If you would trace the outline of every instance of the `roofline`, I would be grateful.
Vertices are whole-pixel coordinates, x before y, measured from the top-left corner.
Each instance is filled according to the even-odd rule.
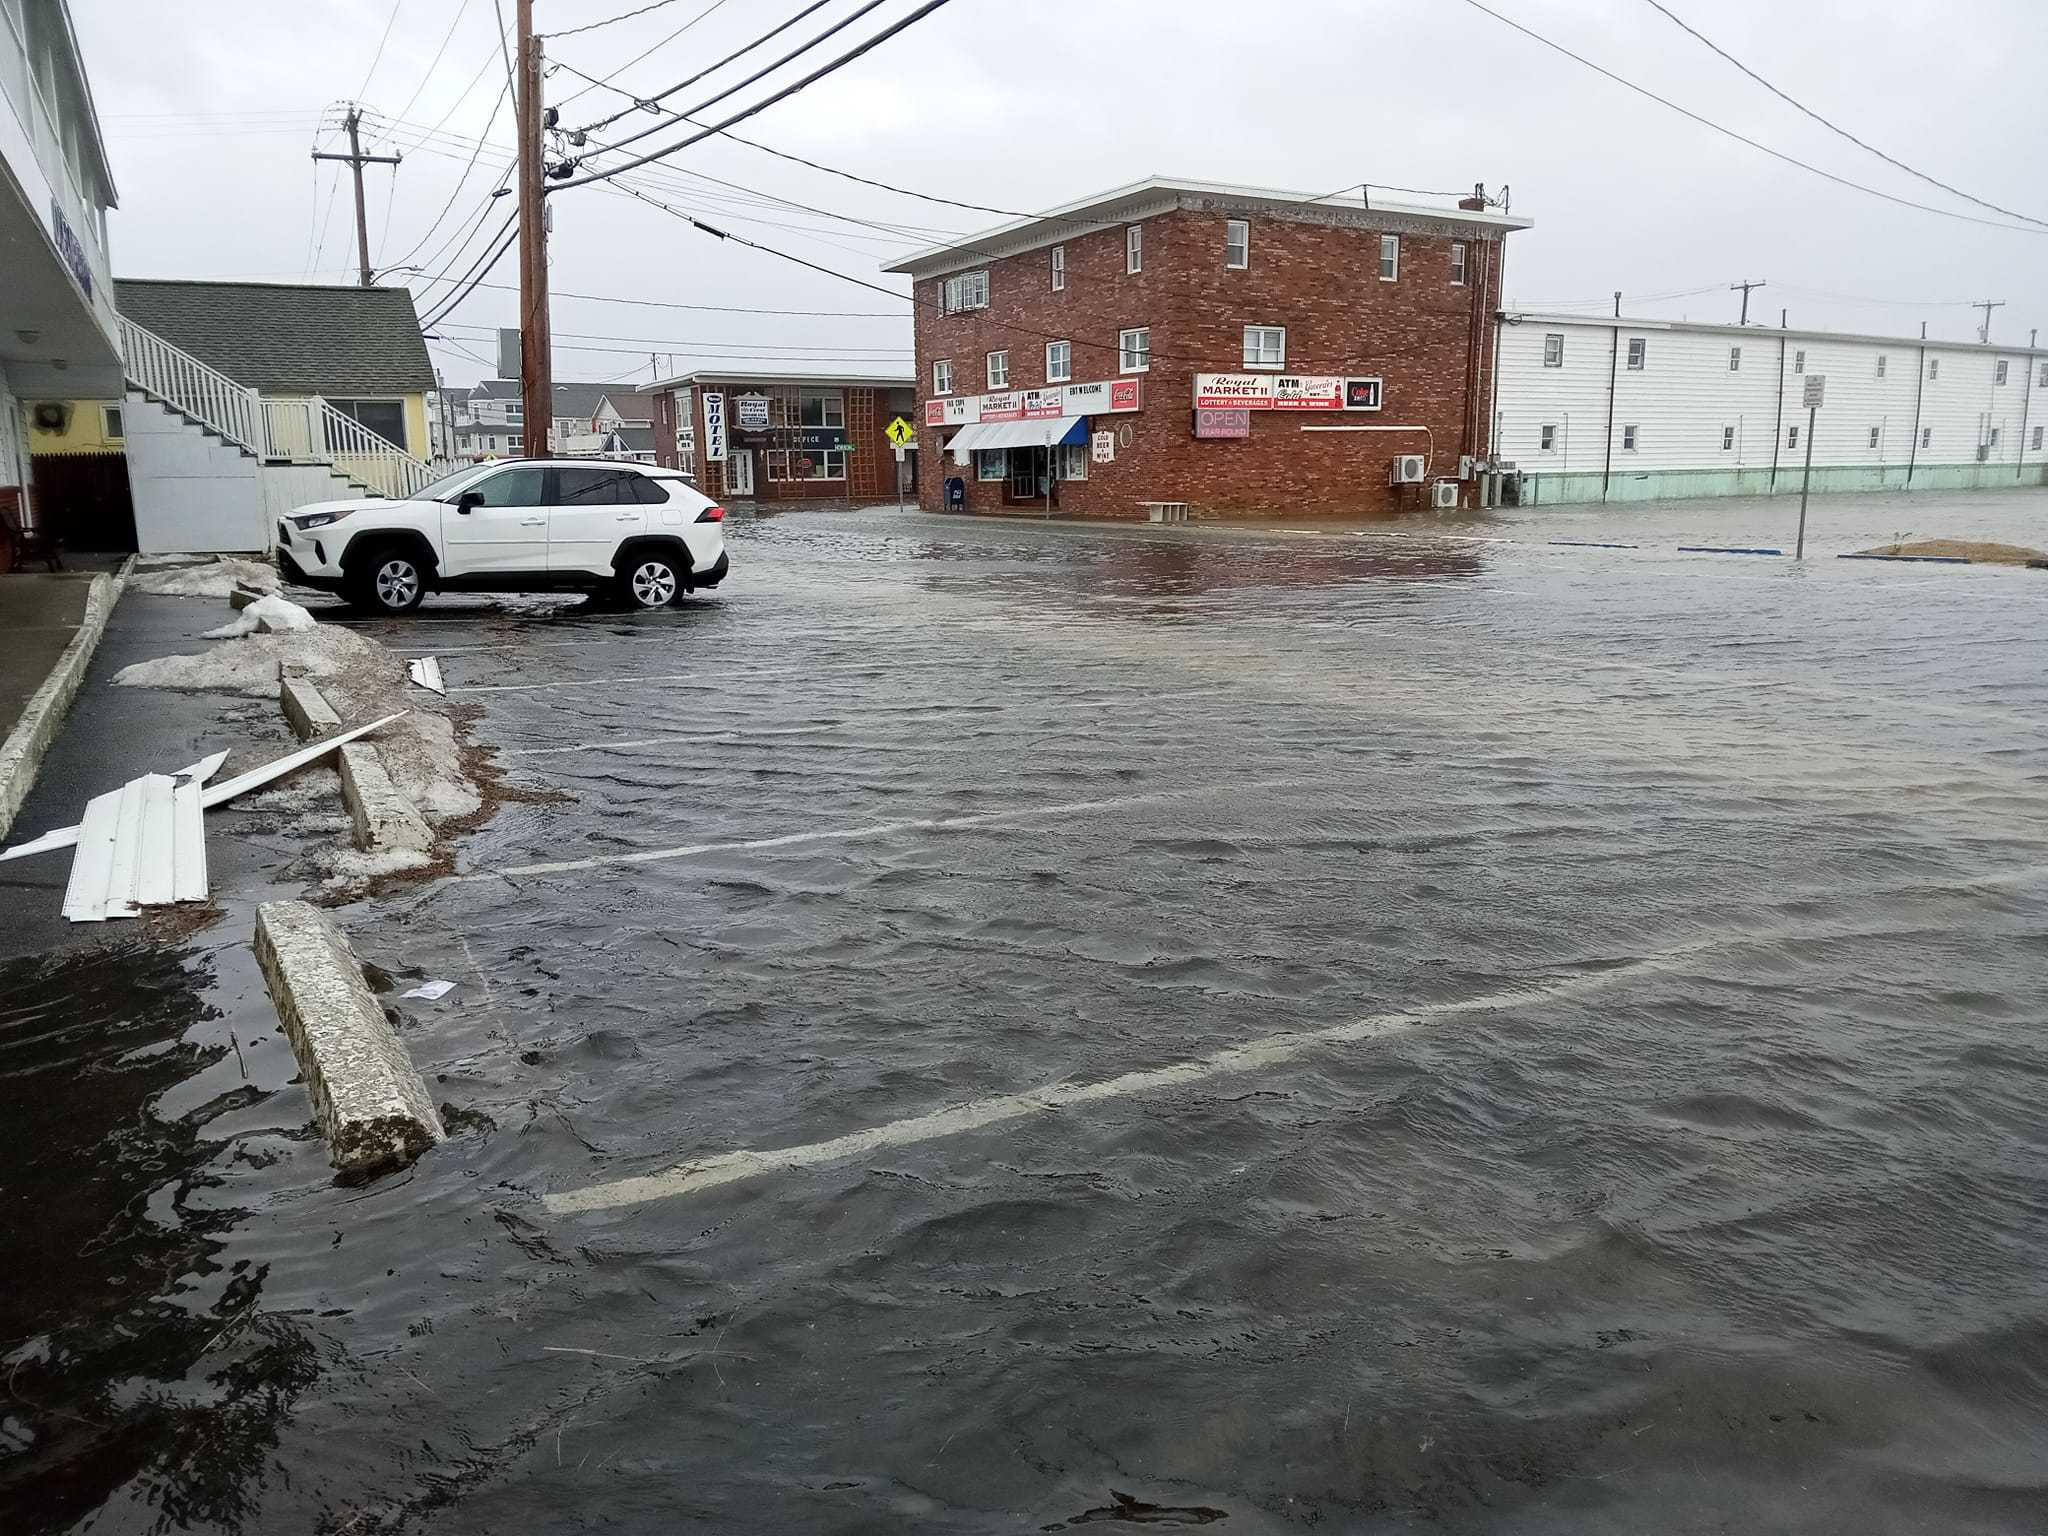
[[[693,386],[700,382],[782,384],[802,384],[813,383],[829,385],[914,388],[918,378],[914,371],[897,374],[840,375],[816,373],[778,373],[755,370],[712,368],[707,367],[651,383],[639,392],[652,394],[677,388]]]
[[[253,288],[295,291],[324,291],[373,292],[411,296],[408,288],[403,285],[389,285],[375,284],[366,289],[362,285],[354,283],[337,283],[327,284],[197,278],[158,278],[115,276],[115,284],[133,284],[153,286],[176,286],[218,288]]]
[[[1155,175],[965,237],[926,247],[882,268],[887,273],[910,273],[957,252],[982,257],[988,245],[1017,237],[1039,225],[1065,220],[1106,228],[1123,221],[1117,218],[1090,220],[1083,216],[1098,208],[1147,193],[1177,193],[1235,198],[1284,205],[1298,205],[1459,222],[1505,232],[1531,227],[1533,220],[1495,213],[1388,202],[1353,205],[1331,201],[1329,194],[1311,194],[1294,191]]]
[[[1804,339],[1960,350],[2007,356],[2048,356],[2048,347],[2015,345],[1842,331],[1610,316],[1592,316],[1506,307],[1497,312],[1509,323],[1575,324],[1600,328],[1645,331],[1684,331],[1744,337],[1793,337]]]

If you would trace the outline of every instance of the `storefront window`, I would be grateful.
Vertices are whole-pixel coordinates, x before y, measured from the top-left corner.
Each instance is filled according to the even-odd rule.
[[[768,479],[772,481],[843,480],[846,475],[846,454],[843,450],[790,451],[772,449],[766,454]]]
[[[800,394],[798,398],[800,426],[842,428],[845,423],[843,396],[839,391],[827,392],[808,392]]]
[[[1063,444],[1059,450],[1061,455],[1060,478],[1069,481],[1087,480],[1091,452],[1087,443]]]
[[[1006,450],[975,450],[974,457],[977,479],[984,482],[1005,480],[1008,475],[1008,458]]]

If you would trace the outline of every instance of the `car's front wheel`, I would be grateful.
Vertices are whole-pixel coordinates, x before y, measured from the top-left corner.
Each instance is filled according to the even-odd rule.
[[[377,550],[361,568],[350,596],[356,607],[368,612],[390,615],[409,613],[418,608],[425,594],[424,573],[411,555],[396,549]]]
[[[622,596],[636,608],[657,609],[670,605],[684,588],[676,561],[664,554],[644,553],[632,556],[622,573],[620,584]]]

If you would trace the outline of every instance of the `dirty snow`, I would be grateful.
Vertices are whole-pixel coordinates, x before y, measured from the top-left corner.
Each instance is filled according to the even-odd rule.
[[[396,666],[384,648],[347,629],[317,624],[312,629],[280,634],[256,634],[218,644],[198,654],[168,656],[129,665],[113,678],[117,685],[196,691],[222,691],[269,699],[277,699],[279,663],[301,667],[310,675],[323,681],[341,676],[346,671]],[[392,680],[392,691],[397,692],[398,679]]]
[[[281,633],[312,630],[316,622],[309,611],[273,592],[242,609],[228,624],[204,632],[202,638],[211,639],[241,638],[258,632]]]
[[[128,591],[157,595],[188,596],[226,598],[238,584],[268,593],[276,591],[280,584],[278,570],[266,562],[223,556],[202,564],[186,564],[143,571],[130,577],[126,584]]]

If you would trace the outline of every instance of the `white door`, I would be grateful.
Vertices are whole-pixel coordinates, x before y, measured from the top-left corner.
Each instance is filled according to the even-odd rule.
[[[442,527],[446,564],[442,574],[453,578],[481,574],[545,572],[548,568],[549,514],[545,499],[544,470],[521,466],[502,470],[469,486],[456,505],[442,507]],[[481,504],[464,506],[459,503],[475,492]]]
[[[647,523],[646,501],[665,500],[646,478],[631,469],[564,464],[553,470],[555,485],[549,510],[548,570],[555,572],[611,572],[614,553],[621,541],[645,530]]]
[[[753,454],[751,450],[737,449],[731,451],[727,463],[726,475],[728,495],[736,498],[745,497],[750,498],[755,494]]]

